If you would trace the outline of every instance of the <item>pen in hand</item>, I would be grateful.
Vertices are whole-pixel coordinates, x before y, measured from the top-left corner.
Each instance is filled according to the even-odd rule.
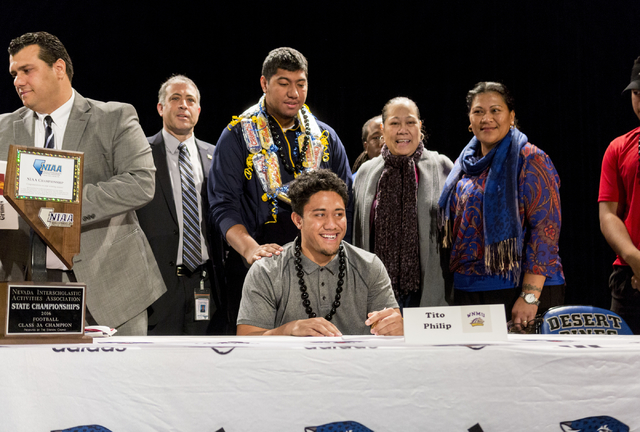
[[[376,326],[379,321],[376,321],[372,323],[370,327],[373,330]],[[383,311],[387,309],[387,308],[386,306],[383,310]]]

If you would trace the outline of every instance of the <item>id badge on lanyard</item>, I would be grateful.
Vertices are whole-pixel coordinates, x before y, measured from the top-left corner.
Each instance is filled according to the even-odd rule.
[[[203,270],[201,274],[200,282],[198,287],[194,289],[195,307],[195,321],[201,321],[210,320],[210,310],[211,290],[208,288],[206,288],[204,283],[208,275],[206,270]]]

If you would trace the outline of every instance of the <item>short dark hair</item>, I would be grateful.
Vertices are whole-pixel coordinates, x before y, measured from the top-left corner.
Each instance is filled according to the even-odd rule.
[[[184,75],[178,74],[174,74],[162,84],[159,90],[158,95],[158,103],[165,107],[167,93],[167,89],[169,85],[176,83],[183,83],[188,85],[192,85],[196,91],[197,102],[200,106],[200,93],[198,88],[194,82],[189,78]]]
[[[288,196],[291,200],[292,211],[303,217],[304,211],[304,207],[309,201],[314,194],[325,191],[337,193],[342,199],[346,209],[348,201],[348,194],[346,184],[333,172],[327,169],[318,169],[320,170],[309,171],[301,173],[292,183],[288,192]]]
[[[308,78],[308,63],[306,58],[298,51],[292,48],[286,47],[273,49],[264,60],[262,68],[262,74],[268,82],[272,76],[276,74],[278,69],[283,69],[292,72],[302,70]]]
[[[62,59],[65,63],[67,75],[71,83],[74,74],[73,65],[69,55],[65,47],[57,37],[47,32],[34,32],[30,33],[26,33],[12,40],[9,45],[8,52],[12,57],[27,46],[38,45],[40,49],[38,57],[51,67],[58,59]]]
[[[369,136],[368,132],[368,128],[371,122],[378,121],[376,120],[381,119],[381,115],[378,115],[371,118],[365,122],[365,123],[362,128],[362,142],[364,143],[368,141]]]

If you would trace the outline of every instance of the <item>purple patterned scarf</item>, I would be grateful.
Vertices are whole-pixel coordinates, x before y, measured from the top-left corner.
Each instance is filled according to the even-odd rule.
[[[390,153],[386,143],[382,148],[381,155],[384,160],[384,169],[378,183],[374,221],[375,226],[374,251],[384,264],[389,275],[396,298],[401,298],[412,292],[418,291],[420,286],[420,268],[419,237],[417,211],[417,197],[416,164],[423,152],[425,146],[421,142],[412,156],[397,156]]]

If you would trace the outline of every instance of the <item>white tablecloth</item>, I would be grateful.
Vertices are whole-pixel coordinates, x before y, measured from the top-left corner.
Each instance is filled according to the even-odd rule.
[[[112,431],[275,431],[305,432],[305,428],[343,421],[355,421],[374,431],[465,431],[477,424],[485,431],[562,431],[561,423],[594,416],[609,416],[636,430],[640,427],[640,336],[580,337],[509,336],[509,342],[474,346],[406,346],[402,338],[366,338],[338,339],[278,337],[232,338],[208,337],[162,338],[115,337],[96,341],[91,345],[0,346],[0,431],[53,431],[83,425],[100,425]]]

